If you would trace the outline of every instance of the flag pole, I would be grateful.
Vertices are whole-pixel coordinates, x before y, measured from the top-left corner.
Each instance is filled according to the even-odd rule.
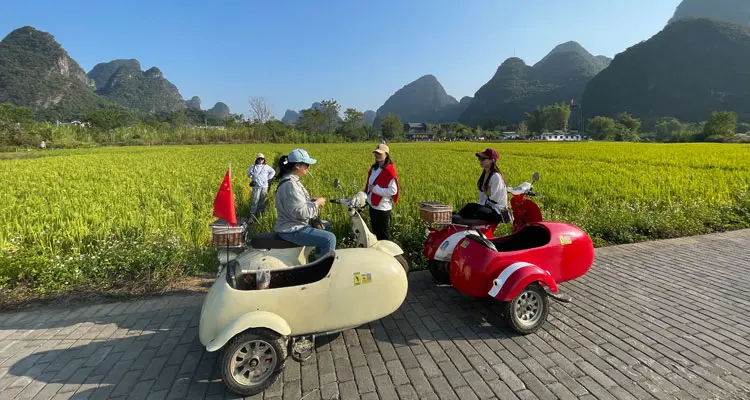
[[[225,250],[226,267],[228,268],[229,248],[229,242],[227,239],[226,243]],[[230,186],[231,184],[231,161],[229,161],[228,174],[229,174],[230,182]],[[230,227],[231,225],[230,221],[227,221],[227,223]]]
[[[229,160],[228,163],[228,169],[230,184],[231,186],[231,160]],[[232,201],[234,204],[234,196],[232,196]],[[233,190],[232,193],[233,195]]]

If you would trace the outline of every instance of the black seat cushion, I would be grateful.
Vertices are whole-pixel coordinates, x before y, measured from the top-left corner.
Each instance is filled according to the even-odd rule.
[[[547,245],[551,239],[551,235],[548,229],[543,226],[535,225],[527,225],[517,232],[507,236],[496,238],[490,240],[499,252],[508,252],[531,249]]]
[[[300,245],[287,241],[283,239],[275,232],[259,233],[251,238],[250,244],[253,248],[260,249],[283,249],[303,247],[305,246]]]
[[[476,219],[472,219],[464,218],[459,215],[454,213],[452,216],[452,224],[471,226],[475,226],[490,225],[494,222],[484,220]]]
[[[332,251],[322,257],[310,263],[289,268],[272,270],[270,273],[270,284],[268,288],[271,289],[305,285],[319,281],[325,278],[329,273],[335,260],[335,252]],[[257,276],[255,272],[250,272],[241,277],[243,290],[254,290],[257,286]]]

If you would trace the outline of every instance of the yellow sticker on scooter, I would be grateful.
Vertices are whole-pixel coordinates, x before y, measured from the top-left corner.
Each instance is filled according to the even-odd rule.
[[[463,242],[462,240],[461,247],[463,248],[467,248],[468,244],[468,241],[464,240]]]
[[[361,274],[362,282],[362,284],[368,284],[372,282],[371,273]]]
[[[356,285],[361,285],[361,276],[359,272],[357,272],[353,274],[354,282],[355,287]]]
[[[572,238],[571,240],[570,236],[562,235],[559,237],[561,245],[565,245],[573,243],[572,242]]]

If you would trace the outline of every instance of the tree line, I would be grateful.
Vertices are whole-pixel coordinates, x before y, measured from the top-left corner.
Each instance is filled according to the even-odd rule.
[[[96,145],[141,145],[269,142],[273,143],[338,142],[352,142],[377,140],[400,141],[405,139],[403,123],[397,114],[377,116],[373,124],[365,120],[364,113],[353,108],[346,108],[341,118],[341,106],[333,99],[324,100],[307,109],[301,110],[298,121],[288,125],[274,118],[264,98],[256,97],[249,100],[249,117],[239,114],[218,116],[199,109],[189,108],[171,112],[145,114],[119,109],[105,109],[94,111],[82,116],[81,121],[87,126],[58,126],[54,123],[37,120],[32,110],[9,103],[0,103],[0,147],[5,150],[22,147],[36,147],[44,140],[48,147],[78,147]],[[750,132],[750,124],[737,122],[737,113],[726,111],[714,111],[706,121],[699,123],[684,123],[674,118],[661,118],[651,130],[643,133],[641,120],[628,113],[622,113],[614,117],[597,116],[586,121],[585,133],[590,139],[609,141],[687,142],[750,142],[748,135],[736,132]],[[428,124],[428,131],[438,140],[497,140],[503,138],[502,132],[513,131],[522,139],[532,139],[545,132],[568,131],[571,114],[570,106],[564,102],[538,107],[518,124],[508,124],[500,119],[489,119],[479,126],[471,127],[458,123]]]

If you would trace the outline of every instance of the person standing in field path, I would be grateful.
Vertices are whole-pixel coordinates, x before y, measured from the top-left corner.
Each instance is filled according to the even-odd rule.
[[[398,201],[400,189],[396,170],[390,155],[388,144],[382,143],[377,146],[373,152],[375,161],[368,172],[367,181],[365,191],[368,195],[367,202],[369,205],[369,214],[373,233],[378,240],[390,240],[390,225],[392,205]]]
[[[250,218],[252,223],[253,219],[257,220],[260,215],[264,212],[265,208],[269,185],[269,181],[274,177],[276,173],[274,169],[265,163],[265,156],[261,153],[257,153],[255,162],[248,170],[247,175],[250,180],[250,185],[252,192]]]

